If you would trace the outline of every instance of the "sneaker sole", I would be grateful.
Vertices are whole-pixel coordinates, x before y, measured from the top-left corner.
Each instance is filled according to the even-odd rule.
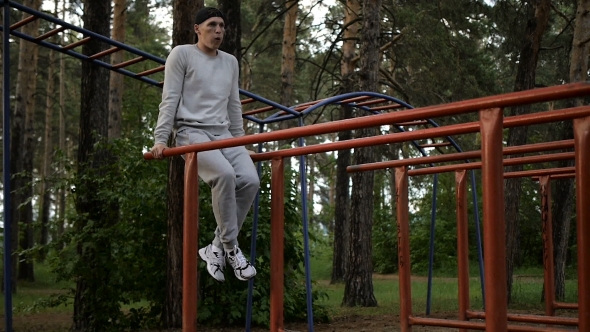
[[[216,281],[220,282],[224,282],[225,280],[224,276],[223,279],[219,279],[209,270],[210,264],[206,257],[205,252],[206,248],[205,248],[198,250],[199,255],[204,262],[206,263],[208,272]]]

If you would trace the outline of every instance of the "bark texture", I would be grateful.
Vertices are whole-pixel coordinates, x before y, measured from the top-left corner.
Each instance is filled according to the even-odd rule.
[[[514,91],[522,91],[534,88],[538,55],[543,35],[548,24],[551,1],[547,0],[532,0],[527,2],[527,24],[523,38],[515,82]],[[521,179],[515,178],[505,180],[505,206],[506,234],[506,261],[508,302],[511,301],[513,273],[519,250],[519,207],[521,191]],[[527,144],[527,127],[516,127],[509,130],[507,145],[514,146]],[[510,116],[530,113],[531,109],[530,105],[514,107],[510,109]],[[514,166],[505,168],[506,172],[522,170],[522,166]]]
[[[162,316],[162,322],[165,328],[180,328],[182,324],[182,301],[183,233],[184,169],[184,160],[181,156],[170,157],[167,193],[167,208],[168,212],[167,229],[167,284],[166,295]],[[196,42],[194,31],[194,18],[199,10],[204,7],[204,1],[174,0],[173,5],[173,46]],[[169,142],[169,146],[175,146],[175,140],[173,137]]]
[[[360,172],[352,175],[351,214],[350,225],[347,269],[345,275],[345,285],[343,305],[348,306],[362,306],[367,307],[378,305],[373,291],[372,276],[373,269],[372,262],[372,229],[374,198],[373,192],[374,184],[374,172]],[[361,91],[377,91],[379,74],[379,47],[380,21],[379,13],[381,6],[381,0],[364,0],[362,9],[363,19],[360,41],[361,45],[360,85]],[[373,148],[354,149],[353,164],[361,164],[373,162],[375,158]],[[365,128],[357,131],[356,137],[366,137],[376,135],[376,128]]]
[[[349,233],[348,231],[350,219],[349,215],[350,211],[349,176],[346,169],[350,164],[351,158],[351,149],[338,151],[336,175],[334,229],[333,256],[331,282],[332,284],[342,282],[345,276],[347,256],[346,251],[349,242],[348,237]],[[352,60],[356,55],[356,43],[354,38],[358,36],[359,25],[357,21],[360,13],[360,4],[358,0],[346,0],[345,13],[342,54],[341,72],[342,80],[340,93],[346,93],[354,91],[354,64]],[[340,110],[340,119],[345,119],[352,118],[352,108],[343,105]],[[352,131],[342,131],[338,133],[338,141],[344,141],[352,138]]]

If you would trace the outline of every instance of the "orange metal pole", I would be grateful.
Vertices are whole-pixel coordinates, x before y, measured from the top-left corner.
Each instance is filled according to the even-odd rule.
[[[504,174],[504,178],[524,177],[541,176],[547,175],[553,177],[557,175],[564,174],[570,174],[575,171],[575,167],[563,167],[561,168],[542,169],[538,170],[530,170],[524,171],[508,172]]]
[[[484,225],[484,245],[486,297],[485,305],[486,311],[486,327],[487,331],[502,332],[507,331],[507,296],[506,273],[506,245],[504,209],[504,197],[502,151],[503,130],[502,123],[503,116],[501,108],[494,108],[480,111],[482,164],[483,217]]]
[[[554,306],[555,298],[555,286],[553,237],[552,224],[552,210],[551,206],[552,202],[551,195],[551,184],[549,176],[541,176],[539,182],[540,182],[541,200],[543,252],[544,278],[545,314],[549,316],[554,316],[555,312]]]
[[[590,116],[573,120],[574,132],[574,138],[576,157],[575,162],[576,184],[577,228],[578,279],[578,292],[579,296],[578,301],[579,331],[590,331],[590,222],[590,120]]]
[[[558,301],[554,302],[554,308],[557,309],[576,310],[578,310],[578,303],[571,303],[557,302]]]
[[[236,146],[323,134],[348,130],[385,125],[402,121],[411,121],[418,118],[445,116],[473,111],[473,105],[459,102],[441,106],[437,106],[362,117],[288,129],[209,142],[165,149],[163,153],[165,157],[184,154],[190,152],[198,152]],[[401,133],[349,140],[320,145],[321,149],[315,152],[316,146],[296,148],[274,152],[272,157],[279,156],[283,157],[338,150],[411,140],[477,132],[479,128],[479,123],[474,122],[440,127]],[[590,115],[590,105],[572,108],[510,117],[505,119],[504,128],[561,121]],[[487,102],[471,102],[475,105],[507,104],[505,100],[501,102],[491,100]],[[144,159],[154,159],[150,152],[144,154]],[[510,100],[514,104],[524,104],[522,100]],[[538,98],[543,97],[556,96],[550,94],[535,96]],[[582,86],[590,92],[590,83]],[[524,100],[528,100],[525,95],[518,94]],[[580,94],[580,90],[570,90],[576,92]]]
[[[197,261],[198,229],[199,189],[198,176],[197,153],[190,153],[186,155],[185,171],[184,194],[184,205],[183,210],[184,214],[183,227],[183,269],[182,330],[184,332],[197,332]]]
[[[271,162],[271,258],[271,262],[270,307],[270,332],[283,332],[284,280],[284,158],[273,158]]]
[[[453,153],[423,157],[370,163],[359,165],[352,165],[347,167],[347,172],[352,172],[367,171],[388,168],[393,168],[403,166],[426,164],[442,162],[463,160],[479,158],[481,157],[481,150],[475,150],[473,151],[469,151],[457,153]],[[573,148],[574,144],[573,139],[554,142],[549,142],[507,147],[503,149],[503,154],[506,155],[539,152],[562,149]]]
[[[418,317],[412,317],[410,322],[414,325],[433,326],[456,328],[461,328],[477,330],[496,331],[488,329],[484,323],[476,322],[467,322],[463,321],[442,319]],[[531,326],[517,325],[507,325],[507,331],[536,332],[567,332],[571,330],[548,327]]]
[[[457,230],[457,246],[458,268],[458,288],[459,310],[459,320],[468,321],[466,313],[470,306],[469,291],[469,263],[468,232],[468,208],[466,190],[466,171],[462,170],[455,173],[456,196]],[[460,329],[460,332],[466,332],[466,329]]]
[[[545,316],[541,315],[521,314],[512,314],[508,313],[507,317],[509,321],[530,323],[545,324],[561,325],[568,326],[578,326],[578,318],[567,317]],[[468,317],[472,319],[485,319],[486,317],[485,312],[478,312],[468,311]]]
[[[399,280],[400,306],[400,324],[402,332],[411,332],[410,318],[412,314],[411,289],[411,270],[410,257],[409,234],[409,222],[408,177],[406,167],[397,167],[395,171],[396,197],[397,211],[398,252]]]

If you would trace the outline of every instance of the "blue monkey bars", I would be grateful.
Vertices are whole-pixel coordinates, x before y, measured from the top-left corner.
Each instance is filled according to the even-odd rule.
[[[4,275],[5,297],[5,323],[6,331],[12,332],[11,235],[10,180],[10,34],[19,38],[84,61],[89,61],[99,66],[154,86],[162,87],[163,83],[150,78],[147,76],[164,70],[165,60],[148,53],[101,35],[68,23],[55,17],[8,0],[2,0],[4,19],[0,29],[3,33],[3,99],[4,121],[3,126],[4,208]],[[376,114],[381,113],[360,103],[346,101],[348,99],[358,97],[382,98],[384,102],[392,102],[409,109],[414,108],[406,103],[390,96],[371,92],[362,92],[350,93],[328,98],[308,107],[302,113],[295,110],[298,105],[287,107],[244,90],[240,90],[240,94],[279,110],[280,111],[264,119],[244,114],[244,118],[259,124],[259,132],[263,131],[266,124],[297,118],[299,126],[304,126],[303,118],[318,108],[330,105],[345,105]],[[309,331],[313,331],[313,317],[308,226],[308,216],[305,161],[305,157],[301,155],[299,160],[304,242],[304,257],[307,298],[307,314]],[[32,36],[18,31],[19,28],[36,19],[42,19],[60,26],[40,36]],[[436,195],[437,179],[435,175],[432,210],[427,315],[430,310],[431,281],[434,252],[434,230],[436,214]],[[485,290],[482,277],[483,271],[479,222],[474,175],[472,170],[472,193],[475,206],[478,254],[479,252],[480,279],[482,283],[482,294],[485,300]],[[74,51],[78,47],[92,39],[111,45],[111,48],[90,56]],[[68,45],[61,45],[49,42],[47,38],[71,29],[85,37]],[[259,196],[257,195],[254,208],[251,253],[251,262],[255,263],[257,225],[259,214]],[[120,50],[133,54],[134,58],[117,65],[113,65],[101,59]],[[250,330],[252,311],[252,298],[253,280],[249,280],[246,329]],[[11,7],[33,16],[10,25],[10,15]],[[142,72],[134,72],[126,68],[134,64],[149,61],[153,64],[153,68]],[[446,140],[460,153],[460,148],[452,138],[447,136]],[[416,141],[411,142],[425,157],[426,152]],[[439,127],[434,121],[427,119],[426,124]],[[404,132],[403,125],[394,125],[398,131]],[[298,140],[299,146],[304,146],[304,140],[301,136]],[[258,152],[262,152],[262,145],[258,144]],[[261,172],[261,164],[258,162],[257,169]]]

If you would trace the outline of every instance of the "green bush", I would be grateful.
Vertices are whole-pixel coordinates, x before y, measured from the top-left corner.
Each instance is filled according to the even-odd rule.
[[[85,215],[72,214],[68,221],[72,225],[58,241],[54,241],[48,259],[58,279],[75,285],[77,280],[85,280],[87,291],[76,296],[85,296],[85,305],[93,311],[94,330],[120,331],[157,327],[165,299],[166,284],[166,204],[167,162],[146,162],[139,157],[142,153],[137,141],[122,139],[108,146],[109,152],[118,157],[107,168],[83,176],[92,177],[92,186],[96,189],[102,205],[96,207],[102,213],[116,216],[112,223],[98,222]],[[296,174],[289,174],[285,182],[285,308],[284,317],[286,321],[304,320],[306,316],[306,299],[303,267],[303,244],[300,205],[295,183]],[[218,283],[208,276],[203,262],[199,269],[199,322],[206,325],[235,325],[244,323],[246,314],[247,284],[234,278],[231,269],[226,270],[226,283]],[[256,267],[258,272],[253,293],[254,308],[253,317],[254,324],[265,326],[269,325],[270,289],[270,167],[265,166],[261,180],[260,215],[258,226]],[[211,242],[216,225],[211,208],[210,190],[207,185],[200,182],[200,231],[199,248]],[[243,227],[238,240],[245,255],[249,257],[252,222],[251,214]],[[45,305],[54,306],[71,301],[76,292],[75,286],[69,290],[69,296],[54,297],[52,301],[44,301]],[[75,195],[84,195],[88,190],[81,185],[87,183],[75,177],[70,184]],[[316,303],[314,314],[317,320],[326,320],[327,310]],[[323,294],[315,290],[313,296],[315,302]]]

